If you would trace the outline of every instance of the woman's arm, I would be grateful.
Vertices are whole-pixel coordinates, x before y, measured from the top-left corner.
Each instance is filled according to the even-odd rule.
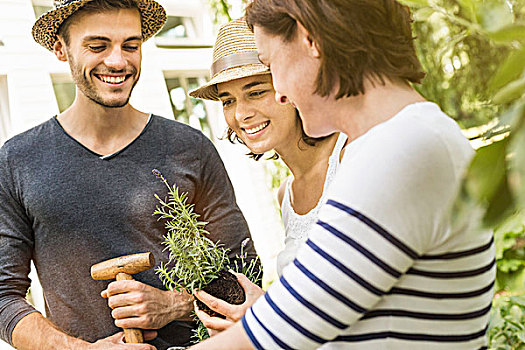
[[[213,337],[190,348],[191,349],[216,350],[214,349],[220,350],[227,349],[231,350],[250,349],[254,349],[254,348],[247,335],[243,327],[241,322],[238,322],[235,324],[226,331],[219,334]]]

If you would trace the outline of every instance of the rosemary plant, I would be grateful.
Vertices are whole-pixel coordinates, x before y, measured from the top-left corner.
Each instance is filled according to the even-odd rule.
[[[167,289],[180,291],[184,289],[191,294],[195,290],[199,290],[218,277],[218,272],[224,269],[229,264],[228,251],[206,237],[208,233],[205,229],[206,222],[198,221],[199,215],[193,211],[194,204],[187,204],[187,193],[180,193],[176,185],[170,186],[159,170],[153,169],[153,174],[165,184],[168,189],[168,197],[163,200],[155,193],[155,197],[160,203],[153,214],[159,216],[159,220],[166,219],[165,225],[167,232],[163,243],[169,251],[169,260],[167,264],[161,263],[156,272],[164,285]],[[168,267],[173,263],[172,268]]]

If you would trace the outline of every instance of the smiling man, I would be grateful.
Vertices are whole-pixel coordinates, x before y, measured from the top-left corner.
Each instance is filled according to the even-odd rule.
[[[167,18],[164,9],[154,0],[56,0],[55,8],[38,19],[33,28],[34,40],[54,53],[60,61],[68,62],[76,87],[76,98],[68,109],[44,123],[7,141],[0,151],[0,337],[20,349],[149,349],[188,344],[193,324],[187,320],[192,307],[190,296],[165,290],[153,270],[136,274],[137,281],[92,281],[89,266],[106,259],[134,253],[152,251],[158,262],[168,260],[167,252],[163,251],[164,224],[153,216],[156,204],[153,194],[166,195],[165,187],[150,172],[158,168],[171,183],[176,183],[180,190],[188,193],[188,199],[207,226],[211,239],[231,249],[230,258],[240,253],[240,243],[249,236],[248,227],[236,203],[232,187],[222,163],[212,143],[201,133],[188,126],[137,110],[127,103],[141,72],[141,44],[161,28]],[[35,264],[45,294],[47,319],[24,301],[30,283],[28,276],[31,259]],[[148,344],[136,345],[124,343],[118,327],[158,330],[158,336]],[[251,243],[245,248],[251,258],[256,256]],[[156,334],[147,333],[148,340]]]

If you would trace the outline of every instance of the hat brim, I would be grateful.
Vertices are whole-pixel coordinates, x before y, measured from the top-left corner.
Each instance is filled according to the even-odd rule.
[[[57,39],[57,34],[58,30],[64,21],[83,6],[93,0],[79,0],[79,1],[68,4],[49,11],[38,18],[32,29],[32,34],[35,41],[49,50],[53,52],[53,47]],[[142,31],[143,41],[146,41],[159,31],[165,23],[167,18],[165,10],[160,4],[153,0],[137,0],[137,6],[141,15]]]
[[[217,74],[207,83],[189,93],[191,97],[211,100],[219,100],[217,89],[217,84],[252,76],[266,74],[270,74],[269,68],[261,64],[252,64],[229,68],[222,71]]]

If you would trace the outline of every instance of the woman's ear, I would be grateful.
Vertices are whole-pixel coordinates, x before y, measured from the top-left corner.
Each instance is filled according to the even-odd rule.
[[[297,21],[297,29],[300,40],[306,45],[309,52],[311,56],[315,58],[319,58],[320,56],[320,51],[318,45],[314,40],[310,34],[306,29],[301,23]]]
[[[63,43],[63,38],[59,37],[58,38],[53,47],[53,51],[57,58],[61,61],[67,62],[67,56],[65,48],[65,46]]]

